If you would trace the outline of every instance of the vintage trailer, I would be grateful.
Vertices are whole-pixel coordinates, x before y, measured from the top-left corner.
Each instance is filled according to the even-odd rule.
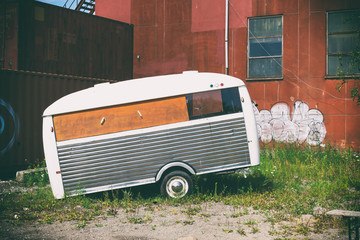
[[[48,172],[53,193],[56,198],[80,194],[84,194],[159,182],[161,195],[176,198],[182,197],[192,192],[193,184],[190,176],[211,173],[232,172],[239,169],[259,165],[259,148],[256,125],[251,100],[245,85],[241,80],[227,75],[211,73],[200,73],[196,71],[189,71],[179,74],[144,78],[115,83],[102,83],[90,88],[67,95],[49,106],[43,113],[43,143]]]

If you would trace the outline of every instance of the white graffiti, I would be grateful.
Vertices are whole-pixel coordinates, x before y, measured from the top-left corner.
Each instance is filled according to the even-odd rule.
[[[318,145],[324,140],[326,133],[326,129],[323,120],[323,115],[318,109],[309,109],[309,105],[303,101],[297,100],[294,104],[294,110],[292,114],[292,118],[290,118],[290,109],[288,103],[279,102],[272,106],[270,111],[264,109],[264,110],[259,111],[254,102],[253,107],[257,124],[258,135],[260,140],[264,143],[268,143],[272,141],[293,143],[295,142],[302,143],[306,141],[309,145]]]

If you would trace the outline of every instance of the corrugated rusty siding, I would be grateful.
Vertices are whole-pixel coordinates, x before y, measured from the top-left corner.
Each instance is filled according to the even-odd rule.
[[[18,3],[13,1],[10,2],[0,1],[0,67],[10,69],[17,69],[18,55]]]
[[[61,75],[20,71],[0,70],[0,179],[13,177],[16,170],[25,169],[28,165],[44,159],[42,143],[42,114],[46,107],[63,96],[72,92],[91,87],[96,83],[108,81],[103,79],[83,78]]]
[[[4,21],[8,20],[15,5],[19,9],[15,9],[18,14],[17,26],[3,30],[2,45],[6,45],[1,57],[4,58],[4,54],[9,52],[10,43],[16,43],[17,57],[11,68],[8,62],[3,62],[3,66],[8,69],[23,70],[43,72],[100,78],[123,80],[132,78],[133,50],[133,25],[83,13],[34,1],[23,0],[13,1],[7,0],[5,5],[0,14],[4,25],[10,23]],[[18,27],[18,34],[12,34],[14,27]]]

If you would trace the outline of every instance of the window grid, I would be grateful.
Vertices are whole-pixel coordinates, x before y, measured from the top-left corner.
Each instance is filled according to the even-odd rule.
[[[350,57],[352,52],[356,47],[360,47],[360,35],[359,18],[360,10],[347,10],[343,11],[335,11],[327,12],[327,27],[326,68],[326,74],[329,76],[334,76],[339,74],[339,70],[344,75],[354,74],[358,75],[360,73],[359,70],[354,69],[354,72],[350,68]],[[340,17],[340,19],[336,19]]]
[[[283,16],[277,16],[257,17],[248,19],[248,40],[247,63],[247,74],[248,80],[277,79],[282,78],[282,68],[283,46]],[[254,28],[259,28],[259,25],[255,27],[257,20],[267,20],[263,31],[259,31],[259,29],[254,30]],[[277,18],[280,22],[280,26],[277,25],[276,34],[271,34],[275,31],[269,31],[271,27],[270,25],[276,21]],[[260,66],[263,70],[263,74],[257,74],[253,72],[257,71],[252,70],[252,66]],[[276,49],[275,45],[281,46]]]

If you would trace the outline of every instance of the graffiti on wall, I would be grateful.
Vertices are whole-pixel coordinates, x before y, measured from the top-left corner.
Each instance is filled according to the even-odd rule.
[[[2,99],[0,97],[0,156],[4,155],[4,154],[10,150],[16,141],[19,133],[19,121],[13,109],[10,104],[9,104]]]
[[[294,109],[291,117],[290,114],[289,104],[282,102],[277,103],[271,107],[270,111],[265,109],[259,111],[255,104],[253,102],[253,107],[256,119],[259,139],[264,143],[268,143],[273,141],[293,143],[295,142],[302,143],[306,141],[309,145],[318,145],[324,140],[326,133],[326,129],[323,120],[324,120],[323,115],[318,109],[309,109],[309,105],[303,101],[297,100],[294,104]]]

